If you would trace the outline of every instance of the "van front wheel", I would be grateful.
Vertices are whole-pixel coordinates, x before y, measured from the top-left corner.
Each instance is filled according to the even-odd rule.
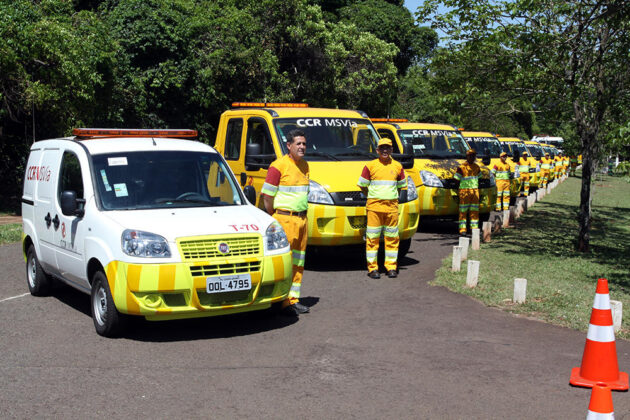
[[[26,274],[28,287],[31,294],[35,296],[47,296],[50,291],[52,283],[51,277],[44,272],[39,262],[33,245],[31,245],[27,251]]]
[[[117,311],[109,287],[106,276],[102,271],[97,271],[93,277],[91,295],[91,310],[96,332],[100,335],[106,337],[115,337],[123,330],[124,324],[125,316]]]

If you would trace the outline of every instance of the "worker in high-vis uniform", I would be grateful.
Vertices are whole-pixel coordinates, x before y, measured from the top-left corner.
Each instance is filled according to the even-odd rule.
[[[261,192],[264,202],[265,210],[275,218],[285,231],[292,253],[292,285],[288,297],[283,303],[283,313],[293,316],[309,312],[309,308],[299,302],[304,267],[307,241],[307,217],[309,186],[309,164],[303,159],[306,149],[306,141],[305,134],[302,130],[296,129],[288,133],[286,144],[289,153],[274,161],[270,166]]]
[[[563,153],[561,151],[555,156],[554,160],[555,168],[555,179],[559,179],[562,174],[563,160],[563,156],[562,158]]]
[[[495,208],[496,211],[507,210],[509,209],[510,199],[511,166],[507,161],[507,153],[503,151],[500,155],[500,161],[494,165],[491,171],[494,176],[496,181],[497,196]]]
[[[519,160],[519,170],[522,183],[523,187],[523,194],[526,198],[529,194],[530,182],[530,168],[532,165],[536,165],[532,158],[530,158],[528,154],[525,150]]]
[[[570,170],[569,175],[572,176],[576,176],[576,169],[578,165],[578,157],[574,155],[570,157]]]
[[[544,157],[541,158],[541,177],[540,184],[541,188],[546,188],[548,183],[553,164],[553,160],[550,158],[550,154],[547,152]]]
[[[368,276],[375,279],[380,278],[377,258],[381,233],[384,237],[385,247],[385,269],[389,278],[397,278],[397,262],[399,242],[398,219],[398,204],[399,190],[406,188],[406,178],[402,165],[391,157],[393,149],[391,139],[381,138],[378,144],[377,150],[379,157],[365,165],[359,178],[358,185],[367,199],[366,209],[367,213],[366,244],[366,252]]]
[[[466,161],[457,168],[454,178],[459,181],[459,234],[464,236],[467,232],[468,214],[470,221],[470,229],[479,229],[479,180],[482,176],[481,168],[474,162],[477,155],[475,149],[469,149],[466,154]]]
[[[564,155],[563,166],[563,175],[567,175],[570,162],[569,156]]]

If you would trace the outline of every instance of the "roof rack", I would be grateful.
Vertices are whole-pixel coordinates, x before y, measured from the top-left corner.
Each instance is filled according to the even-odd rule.
[[[72,132],[73,135],[80,139],[114,138],[117,137],[159,137],[182,138],[195,138],[199,135],[196,130],[184,129],[115,129],[93,128],[74,128]]]
[[[263,108],[267,107],[276,108],[307,108],[309,105],[305,103],[286,103],[264,102],[233,102],[231,106],[234,108]]]
[[[408,122],[408,119],[404,118],[371,118],[369,119],[373,122]]]

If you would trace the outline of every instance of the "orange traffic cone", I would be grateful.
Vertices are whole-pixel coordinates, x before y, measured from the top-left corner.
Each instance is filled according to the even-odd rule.
[[[588,409],[587,420],[614,420],[614,412],[611,388],[602,383],[598,383],[593,386],[590,402]]]
[[[581,367],[576,367],[572,369],[570,380],[572,385],[592,388],[597,383],[603,383],[613,390],[629,390],[628,374],[619,371],[617,357],[607,279],[599,278],[596,291]]]

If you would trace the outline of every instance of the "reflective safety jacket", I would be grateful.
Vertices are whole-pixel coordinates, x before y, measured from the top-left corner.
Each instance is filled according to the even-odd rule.
[[[459,187],[460,190],[465,189],[478,189],[479,182],[477,181],[482,177],[482,173],[480,167],[475,163],[471,163],[466,162],[459,166],[454,176],[455,180],[456,179],[460,182]]]
[[[548,170],[552,169],[553,165],[553,160],[550,158],[543,157],[542,159],[541,157],[541,169],[544,170]]]
[[[360,187],[366,187],[368,191],[367,204],[366,209],[375,211],[386,212],[397,210],[398,202],[398,190],[406,187],[406,177],[402,165],[398,162],[390,158],[387,162],[383,162],[379,159],[374,160],[365,165],[357,184]]]
[[[562,160],[563,162],[563,158],[556,156],[555,158],[554,156],[554,161],[555,167],[558,167],[563,165]]]
[[[510,178],[511,167],[509,163],[505,162],[507,163],[498,162],[498,163],[494,165],[491,171],[497,180],[509,180]]]
[[[533,161],[533,159],[529,157],[525,158],[521,157],[519,160],[519,172],[522,173],[529,173],[529,170],[531,166],[536,167],[536,163],[531,161]]]
[[[303,159],[296,162],[287,154],[276,160],[270,166],[261,193],[274,198],[274,209],[280,209],[297,212],[306,211],[308,207],[309,179],[309,167],[307,162]]]

